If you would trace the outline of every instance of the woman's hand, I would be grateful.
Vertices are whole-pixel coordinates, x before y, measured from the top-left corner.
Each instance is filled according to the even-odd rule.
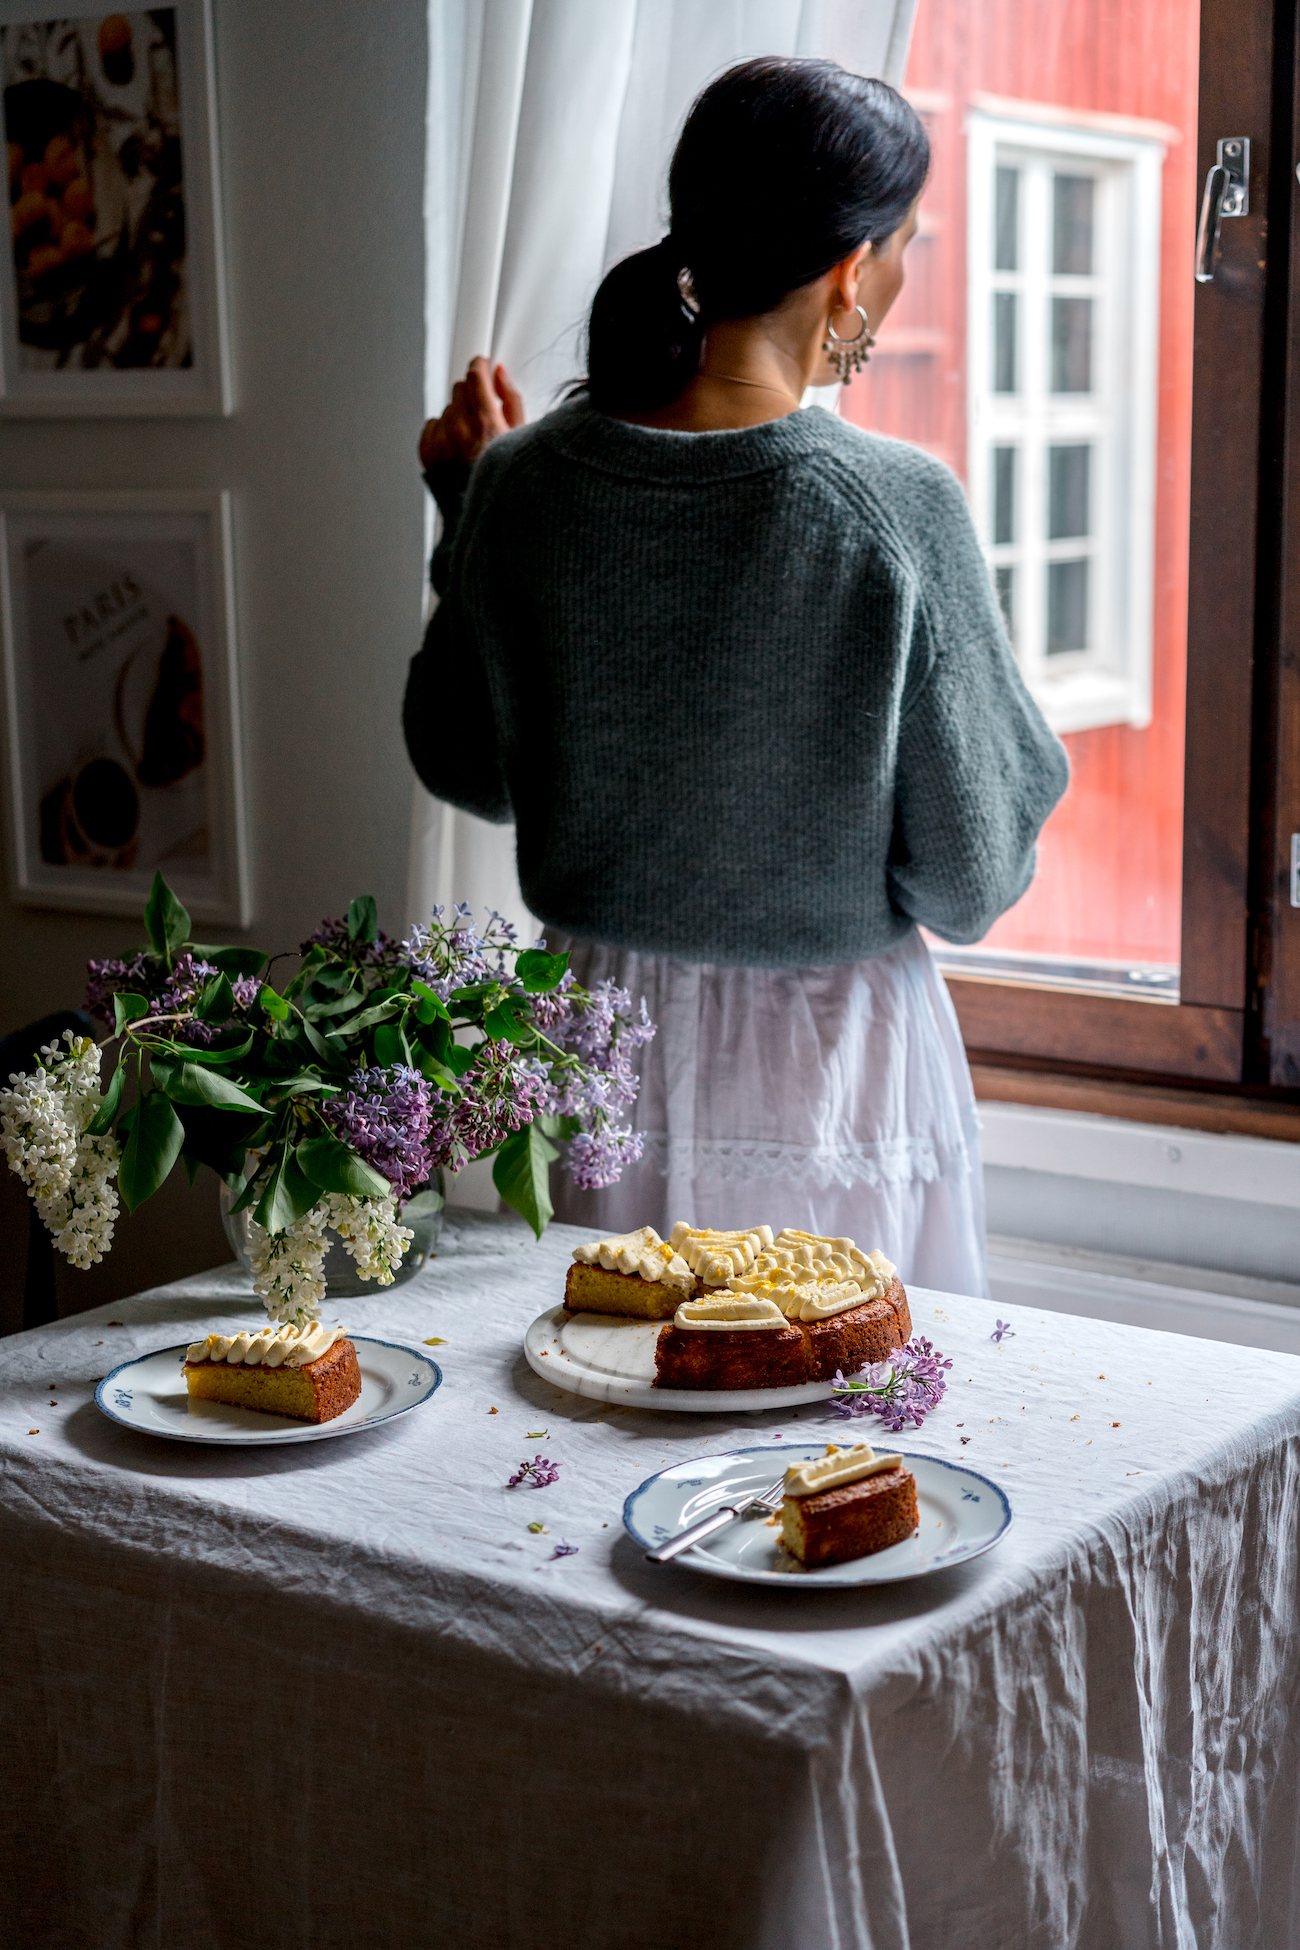
[[[419,458],[423,471],[450,462],[469,468],[490,441],[502,432],[525,425],[526,417],[522,400],[501,363],[492,367],[484,356],[473,359],[463,380],[454,385],[451,402],[441,417],[426,422],[419,441]]]

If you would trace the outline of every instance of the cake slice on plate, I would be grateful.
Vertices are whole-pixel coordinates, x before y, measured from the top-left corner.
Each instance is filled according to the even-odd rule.
[[[361,1380],[355,1347],[342,1328],[310,1323],[304,1326],[270,1324],[260,1330],[228,1336],[214,1333],[188,1347],[184,1367],[187,1388],[191,1397],[225,1403],[313,1423],[333,1420],[360,1398]]]
[[[810,1567],[837,1564],[879,1552],[909,1538],[920,1524],[915,1481],[901,1454],[876,1455],[869,1443],[846,1450],[828,1444],[826,1456],[786,1468],[780,1543],[802,1563]]]

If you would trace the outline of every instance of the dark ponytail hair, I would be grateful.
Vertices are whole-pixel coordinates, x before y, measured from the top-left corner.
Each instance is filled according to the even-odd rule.
[[[898,228],[923,187],[929,164],[929,141],[915,112],[896,90],[880,80],[856,76],[829,61],[767,57],[743,63],[720,76],[698,97],[686,121],[669,171],[670,232],[659,244],[615,264],[598,289],[589,318],[587,391],[594,405],[606,411],[652,411],[673,401],[696,374],[704,331],[712,320],[755,316],[772,310],[787,294],[814,281],[865,242],[882,243]]]

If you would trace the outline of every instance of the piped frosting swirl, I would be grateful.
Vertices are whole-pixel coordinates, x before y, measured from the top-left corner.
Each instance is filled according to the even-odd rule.
[[[770,1299],[788,1319],[814,1322],[883,1296],[896,1276],[896,1267],[878,1250],[865,1254],[852,1239],[823,1237],[787,1228],[755,1259],[751,1268],[739,1272],[726,1282],[732,1291]]]
[[[672,1229],[671,1245],[705,1286],[723,1286],[754,1267],[760,1254],[773,1247],[773,1233],[769,1226],[729,1231],[690,1227],[686,1222],[677,1222]]]
[[[345,1329],[314,1322],[301,1326],[272,1324],[255,1332],[243,1332],[230,1337],[215,1332],[187,1347],[186,1362],[224,1362],[230,1365],[304,1367],[317,1359],[347,1335]]]
[[[576,1263],[600,1266],[607,1270],[638,1276],[645,1280],[688,1293],[694,1289],[694,1275],[689,1264],[675,1252],[674,1246],[663,1241],[652,1227],[646,1226],[633,1231],[576,1247],[572,1256]]]
[[[870,1444],[862,1444],[846,1451],[829,1444],[825,1456],[787,1467],[783,1487],[787,1496],[800,1497],[817,1494],[853,1483],[879,1473],[901,1467],[904,1461],[902,1454],[876,1454]]]

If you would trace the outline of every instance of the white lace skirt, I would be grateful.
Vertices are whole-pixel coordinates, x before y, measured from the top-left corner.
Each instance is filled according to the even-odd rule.
[[[639,1054],[642,1085],[631,1121],[645,1136],[644,1156],[610,1189],[578,1192],[562,1171],[553,1175],[557,1217],[598,1235],[650,1224],[666,1236],[676,1220],[725,1228],[765,1223],[854,1238],[867,1249],[882,1248],[907,1283],[978,1296],[988,1295],[977,1110],[952,1001],[924,943],[916,932],[887,954],[858,963],[789,970],[698,964],[584,942],[564,941],[548,930],[548,946],[571,948],[574,975],[586,987],[608,977],[646,1001],[659,1033]]]

